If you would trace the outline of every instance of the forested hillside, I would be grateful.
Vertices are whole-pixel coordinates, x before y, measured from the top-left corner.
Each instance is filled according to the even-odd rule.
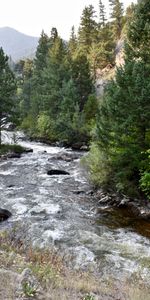
[[[98,101],[95,95],[95,82],[97,75],[97,69],[102,69],[109,65],[114,68],[115,62],[115,49],[117,40],[121,37],[122,29],[125,27],[126,19],[123,15],[123,8],[120,1],[110,1],[110,14],[111,18],[108,22],[106,18],[105,8],[103,3],[99,0],[99,11],[95,12],[94,7],[90,5],[84,8],[81,18],[80,24],[77,34],[72,26],[69,42],[64,42],[59,35],[56,28],[52,28],[50,36],[42,32],[37,49],[35,60],[30,60],[22,61],[16,65],[16,71],[20,76],[19,90],[20,104],[20,109],[22,124],[22,128],[28,132],[33,137],[37,137],[50,142],[60,141],[67,145],[78,142],[88,144],[91,138],[91,132],[95,125],[95,118],[98,108]],[[128,15],[132,14],[134,7],[129,8]]]
[[[17,80],[17,112],[19,116],[18,123],[25,132],[31,137],[51,143],[58,142],[66,146],[79,145],[88,145],[93,144],[87,160],[92,180],[96,186],[112,187],[119,192],[124,192],[132,196],[143,196],[142,192],[149,197],[150,189],[150,169],[149,165],[150,131],[150,94],[149,89],[150,83],[149,72],[150,65],[149,61],[150,23],[149,13],[150,5],[148,0],[144,0],[137,5],[132,5],[124,12],[122,3],[118,0],[110,0],[110,15],[107,21],[104,2],[99,0],[99,9],[97,13],[92,5],[85,7],[82,13],[78,33],[72,26],[69,42],[64,41],[60,36],[56,28],[52,28],[49,36],[42,31],[34,60],[22,60],[15,65],[15,72]],[[95,85],[99,71],[108,67],[116,77],[107,84],[103,97],[96,98]],[[124,63],[121,67],[115,68],[116,45],[120,39],[124,41]]]

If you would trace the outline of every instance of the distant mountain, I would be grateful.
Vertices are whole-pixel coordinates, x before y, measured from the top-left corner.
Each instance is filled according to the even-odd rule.
[[[0,28],[0,47],[2,47],[5,53],[12,58],[13,61],[17,61],[23,58],[33,58],[35,54],[38,43],[39,38],[37,37],[35,37],[29,36],[18,31],[12,28],[8,27],[2,27],[4,28]]]

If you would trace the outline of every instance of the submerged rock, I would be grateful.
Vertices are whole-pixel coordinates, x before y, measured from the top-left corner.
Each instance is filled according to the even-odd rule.
[[[66,171],[62,170],[54,169],[50,169],[52,170],[47,171],[47,175],[70,175],[70,173]]]
[[[80,155],[80,154],[68,152],[62,152],[58,154],[47,160],[53,160],[51,159],[66,161],[66,162],[70,162],[76,159],[79,159]]]
[[[23,154],[24,153],[33,153],[33,149],[31,148],[24,148]]]

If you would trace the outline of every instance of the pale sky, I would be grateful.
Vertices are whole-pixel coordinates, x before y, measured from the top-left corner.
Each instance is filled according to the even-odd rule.
[[[99,0],[1,0],[0,15],[0,27],[8,26],[26,34],[34,36],[40,36],[42,29],[49,35],[52,27],[56,27],[58,31],[62,38],[67,39],[70,35],[71,27],[74,25],[76,29],[79,27],[80,18],[83,10],[86,5],[92,4],[98,13],[98,6]],[[122,0],[125,8],[132,2],[136,3],[136,0]],[[103,5],[104,3],[107,8],[108,4],[108,0],[103,0]]]

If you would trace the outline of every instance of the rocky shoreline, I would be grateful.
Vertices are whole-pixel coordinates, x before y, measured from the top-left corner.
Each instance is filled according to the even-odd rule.
[[[99,212],[104,211],[108,211],[108,209],[113,208],[125,209],[129,211],[131,217],[135,217],[139,219],[148,220],[150,220],[150,202],[146,199],[140,199],[130,198],[125,195],[111,192],[106,192],[101,189],[99,189],[94,192],[94,196],[98,202],[98,210]]]
[[[98,212],[105,211],[107,211],[112,208],[114,209],[116,208],[129,210],[131,218],[134,217],[145,220],[150,220],[150,203],[147,199],[141,198],[130,198],[125,195],[117,193],[115,193],[112,191],[108,192],[103,190],[104,189],[99,189],[90,191],[92,197],[94,197],[96,201],[98,208]],[[30,153],[34,150],[30,148],[26,148],[22,147],[19,151],[15,150],[8,150],[8,152],[0,155],[0,161],[2,160],[6,160],[12,158],[20,158],[22,153]],[[80,157],[80,155],[77,155],[73,153],[71,153],[65,154],[63,152],[58,155],[54,156],[53,159],[60,160],[68,161],[69,162]],[[84,191],[81,192],[84,193]]]
[[[21,154],[28,153],[32,153],[33,151],[33,149],[29,148],[22,148],[22,149],[18,151],[14,150],[9,150],[4,154],[0,154],[0,161],[2,160],[6,160],[12,158],[20,158],[21,156]]]

